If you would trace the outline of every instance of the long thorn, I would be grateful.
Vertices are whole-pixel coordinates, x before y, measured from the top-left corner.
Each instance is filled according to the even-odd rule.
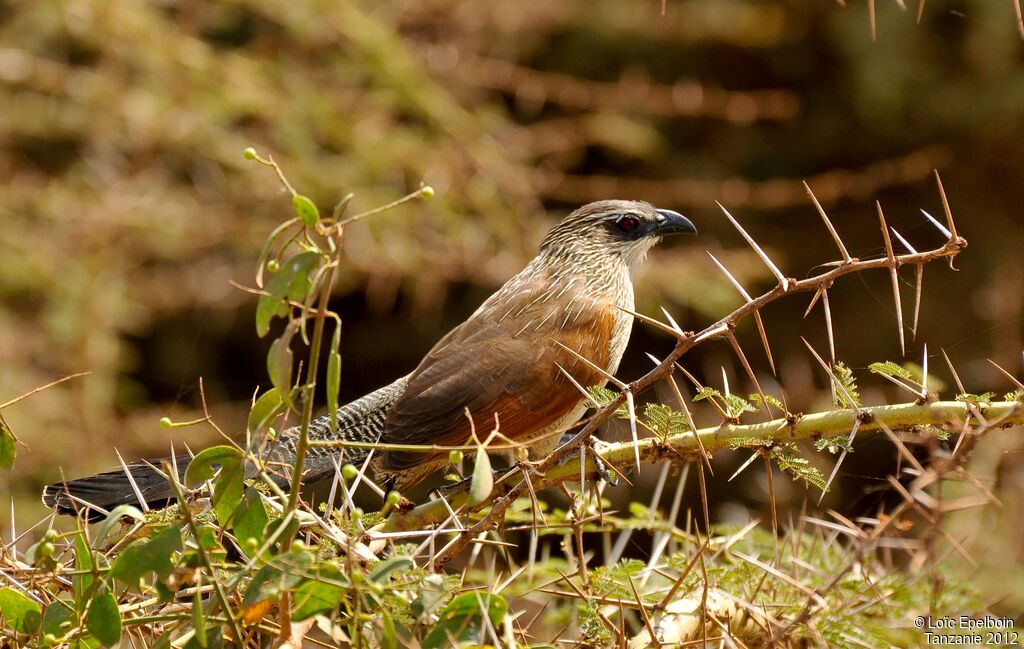
[[[766,411],[771,419],[773,415],[771,409],[760,385],[740,345],[734,334],[730,332],[727,338],[740,361],[743,367],[756,389],[763,402],[766,407]]]
[[[965,394],[966,391],[962,382],[961,381],[959,376],[951,362],[951,361],[944,349],[941,349],[945,360],[953,376],[959,390],[961,394]]]
[[[992,365],[1010,380],[1017,389],[1024,395],[1024,384],[1015,377],[1010,373],[999,365],[990,359],[987,359],[990,364]]]
[[[918,328],[923,279],[923,264],[920,263],[915,265],[915,299],[913,315],[912,340],[916,340],[916,335]]]
[[[789,281],[786,277],[749,234],[743,228],[721,203],[716,203],[724,213],[731,223],[740,233],[743,237],[776,277],[784,291],[788,291],[789,285]]]
[[[949,230],[937,220],[937,219],[924,209],[920,209],[920,211],[942,234],[948,238],[952,240],[952,236]]]
[[[678,338],[682,332],[678,331],[667,325],[655,319],[632,310],[616,305],[616,308],[660,330]]]
[[[888,268],[889,268],[896,310],[901,353],[901,357],[905,355],[905,346],[904,329],[902,311],[897,272],[897,266],[883,212],[879,201],[876,200],[876,207],[878,212],[887,255],[889,262]]]
[[[958,238],[956,228],[948,201],[939,173],[934,169],[934,174],[940,194],[940,195],[950,234],[950,238],[951,242],[955,242]]]
[[[625,390],[627,385],[615,377],[605,369],[597,365],[576,351],[554,339],[554,343],[572,354],[592,369],[599,373],[610,382],[617,386],[621,390]]]
[[[821,292],[826,324],[830,353],[830,358],[833,365],[836,363],[835,345],[835,338],[834,334],[833,323],[827,289],[822,288]]]
[[[890,226],[889,229],[891,232],[901,244],[907,250],[912,254],[917,254],[918,252],[894,227]]]
[[[745,289],[732,274],[710,251],[706,251],[708,255],[715,264],[741,295],[747,303],[751,302],[754,300]]]
[[[688,425],[693,433],[696,443],[701,452],[701,456],[707,465],[708,469],[712,476],[714,475],[713,469],[710,463],[710,455],[704,447],[702,439],[696,433],[697,428],[685,399],[677,383],[674,378],[674,373],[670,372],[666,377],[666,381],[669,385],[686,419]],[[662,362],[654,356],[648,353],[647,355],[656,366]]]
[[[841,239],[827,215],[806,181],[804,181],[803,185],[834,241],[842,254],[844,262],[850,262],[852,259]]]
[[[832,370],[824,361],[821,357],[806,339],[802,337],[800,337],[814,357],[828,374],[838,390],[859,416],[861,411],[853,398],[838,379]]]
[[[921,392],[921,398],[926,401],[928,397],[927,383],[928,377],[928,355],[927,346],[926,342],[923,346],[922,371]]]
[[[640,462],[639,443],[637,431],[635,407],[633,395],[631,391],[626,391],[626,402],[631,436],[635,458],[636,467],[638,472],[640,471]]]
[[[773,376],[777,376],[776,369],[770,347],[765,330],[764,324],[759,311],[755,310],[753,315],[767,358],[771,368]]]

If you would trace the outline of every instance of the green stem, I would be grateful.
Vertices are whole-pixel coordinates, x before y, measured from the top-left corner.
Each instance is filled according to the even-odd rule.
[[[334,274],[336,265],[332,265],[323,286],[317,313],[315,319],[313,336],[310,346],[302,414],[298,441],[296,445],[296,454],[289,495],[288,508],[294,512],[298,506],[304,462],[309,448],[309,427],[312,420],[317,374],[329,299],[334,281]]]
[[[770,444],[822,437],[846,436],[852,430],[857,410],[833,410],[751,424],[729,424],[699,429],[695,434],[688,432],[671,435],[663,439],[654,437],[639,440],[640,458],[655,463],[684,460],[697,461],[700,457],[697,436],[707,451],[744,447],[754,448]],[[933,425],[959,428],[968,417],[968,404],[957,401],[940,401],[926,404],[908,403],[860,408],[859,436],[880,430],[882,422],[894,430],[905,430],[920,426]],[[447,519],[448,510],[441,500],[426,503],[406,512],[397,512],[388,517],[377,531],[403,531],[423,528]],[[989,423],[1001,427],[1024,425],[1024,402],[991,402],[979,410]],[[572,459],[553,467],[533,482],[535,490],[548,489],[570,481],[579,480],[580,472],[579,458],[576,454]],[[634,448],[632,442],[612,443],[599,450],[602,460],[617,467],[634,464]],[[448,499],[453,508],[465,502],[466,494],[456,494]],[[489,504],[503,493],[497,489],[483,505]],[[592,458],[588,455],[587,472],[596,470]]]
[[[165,461],[164,465],[168,480],[173,490],[181,512],[196,542],[197,554],[201,564],[206,570],[215,589],[216,598],[210,600],[209,609],[205,614],[209,619],[215,612],[215,606],[219,603],[229,621],[231,629],[236,640],[240,642],[244,636],[237,620],[231,610],[230,602],[221,582],[217,577],[208,554],[201,541],[197,525],[185,498],[175,469],[168,466]]]

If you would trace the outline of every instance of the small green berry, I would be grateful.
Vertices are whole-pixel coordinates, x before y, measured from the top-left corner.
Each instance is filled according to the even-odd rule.
[[[55,554],[56,549],[54,544],[50,542],[43,542],[39,547],[38,553],[40,557],[51,557]]]
[[[46,530],[43,539],[49,542],[52,542],[58,538],[59,534],[55,529],[51,528]]]
[[[428,200],[432,199],[435,195],[435,191],[432,186],[426,185],[421,190],[421,195],[423,199]]]
[[[353,507],[351,510],[350,516],[352,520],[358,520],[363,517],[364,511],[359,507]]]
[[[449,463],[452,465],[458,465],[462,463],[464,458],[463,452],[458,450],[454,450],[449,453]]]
[[[277,273],[280,269],[280,262],[275,259],[271,259],[266,263],[267,270],[271,273]]]
[[[258,157],[256,151],[253,147],[249,147],[244,150],[243,155],[246,160],[254,160]]]
[[[43,636],[43,645],[53,645],[57,643],[57,636],[51,633],[48,633]]]
[[[160,426],[166,428],[171,428],[173,424],[172,420],[168,417],[165,416],[160,419]]]
[[[382,509],[382,513],[387,513],[401,502],[402,498],[401,494],[396,491],[390,491],[387,495],[384,505]]]
[[[253,537],[248,537],[245,542],[245,550],[250,556],[259,550],[259,543],[257,539]]]
[[[350,464],[346,464],[342,467],[341,472],[343,479],[347,482],[351,482],[356,479],[359,473],[358,469],[354,465]]]
[[[305,551],[307,548],[306,544],[302,541],[297,539],[292,542],[291,547],[291,551],[298,552]]]

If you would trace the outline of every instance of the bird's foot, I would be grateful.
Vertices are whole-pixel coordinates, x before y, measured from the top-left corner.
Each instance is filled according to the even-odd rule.
[[[589,436],[584,444],[588,453],[593,458],[598,476],[612,486],[618,486],[618,476],[612,471],[610,471],[608,467],[602,459],[599,452],[602,448],[610,445],[594,436]],[[571,434],[565,434],[561,440],[562,445],[568,442],[575,436]],[[567,455],[562,459],[561,463],[567,462],[573,455]]]

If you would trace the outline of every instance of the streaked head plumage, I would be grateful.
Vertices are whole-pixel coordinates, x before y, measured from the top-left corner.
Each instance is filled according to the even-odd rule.
[[[572,254],[576,253],[618,257],[630,266],[643,259],[647,251],[666,234],[683,233],[696,234],[696,228],[689,219],[671,210],[659,209],[643,201],[617,200],[604,200],[585,205],[572,212],[548,233],[541,245],[541,251],[551,254]]]

